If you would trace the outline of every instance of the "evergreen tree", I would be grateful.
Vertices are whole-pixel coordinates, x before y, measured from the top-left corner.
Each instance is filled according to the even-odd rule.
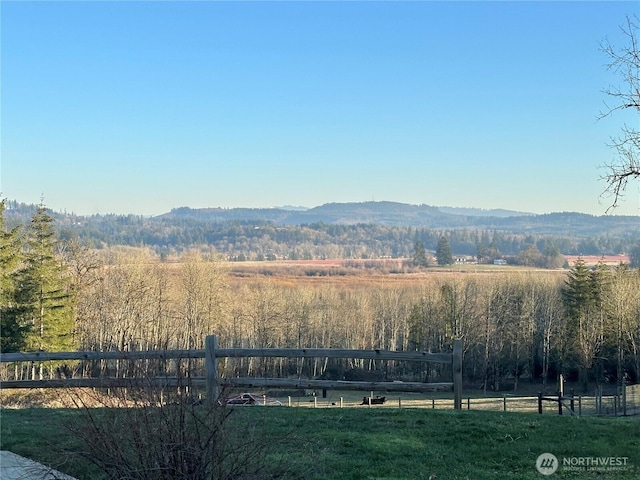
[[[476,239],[476,256],[478,263],[482,263],[489,255],[489,251],[487,247],[483,243],[480,239]]]
[[[57,239],[52,217],[47,212],[46,208],[41,203],[32,217],[27,230],[25,261],[25,267],[20,273],[20,281],[16,293],[16,298],[31,326],[30,334],[27,339],[27,348],[31,350],[54,351],[65,351],[73,348],[73,321],[72,298],[69,279],[63,266],[56,256]]]
[[[608,291],[611,286],[612,275],[609,267],[601,261],[596,266],[590,273],[591,288],[592,292],[593,306],[599,310],[602,310],[603,304],[608,294]]]
[[[441,236],[438,242],[436,252],[437,263],[441,266],[453,264],[453,258],[452,253],[449,242],[445,236]]]
[[[564,258],[561,254],[559,249],[555,243],[549,241],[545,241],[544,246],[544,250],[543,267],[548,268],[558,268],[562,267],[565,262]]]
[[[563,299],[567,314],[571,318],[576,319],[594,305],[594,294],[592,286],[591,272],[582,258],[578,258],[569,272],[562,291]]]
[[[414,251],[413,261],[414,265],[419,266],[424,266],[424,267],[428,266],[428,263],[426,255],[426,251],[422,242],[419,240],[415,242]]]
[[[15,227],[7,231],[4,222],[5,199],[0,201],[0,353],[20,351],[25,345],[25,341],[28,331],[28,327],[22,320],[21,310],[16,302],[16,294],[21,263],[21,248],[20,227]]]
[[[573,342],[574,351],[578,355],[581,380],[586,392],[588,380],[587,374],[593,365],[594,359],[602,347],[604,340],[604,318],[603,299],[608,288],[610,275],[607,267],[601,263],[591,271],[580,257],[571,268],[562,291],[563,298],[569,323],[569,335]]]

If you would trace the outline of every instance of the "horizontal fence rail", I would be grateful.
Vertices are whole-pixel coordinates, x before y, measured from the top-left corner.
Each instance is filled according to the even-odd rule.
[[[0,389],[17,389],[56,388],[107,388],[130,387],[137,387],[141,388],[150,386],[162,388],[171,387],[179,387],[184,385],[184,379],[176,377],[160,377],[143,379],[128,377],[90,377],[88,378],[60,378],[46,379],[24,380],[9,380],[0,382]],[[206,382],[205,377],[193,377],[189,379],[191,384],[205,386]]]
[[[0,363],[61,361],[140,360],[205,359],[205,377],[189,377],[190,383],[206,385],[209,399],[218,399],[220,386],[256,388],[261,387],[284,388],[313,388],[351,390],[373,390],[419,392],[454,391],[454,408],[460,409],[462,400],[462,345],[460,340],[454,340],[453,353],[439,353],[408,351],[335,349],[325,348],[217,348],[217,335],[206,336],[205,349],[185,350],[123,351],[46,352],[0,353]],[[452,366],[453,382],[430,383],[394,381],[378,382],[279,378],[221,378],[218,373],[218,360],[222,358],[244,358],[248,357],[325,358],[344,358],[391,361],[405,361],[447,364]],[[157,377],[149,379],[100,377],[96,378],[60,378],[35,380],[9,380],[0,382],[0,389],[21,388],[43,388],[86,387],[103,388],[133,386],[158,386],[162,387],[179,386],[181,379],[169,377]]]
[[[29,362],[57,361],[72,360],[121,360],[164,359],[172,359],[205,358],[205,350],[200,350],[161,350],[139,351],[91,351],[69,352],[36,352],[14,353],[6,353],[0,354],[0,363]]]
[[[215,351],[215,358],[281,357],[296,358],[342,358],[428,362],[433,363],[448,364],[452,363],[452,354],[441,353],[379,350],[317,349],[244,348],[222,348]],[[0,354],[0,363],[11,363],[21,361],[30,361],[34,362],[47,361],[82,360],[104,360],[169,359],[194,358],[206,358],[206,349],[197,349],[195,350],[165,350],[143,351],[107,351],[101,352],[95,351],[73,352],[42,352],[8,353]]]

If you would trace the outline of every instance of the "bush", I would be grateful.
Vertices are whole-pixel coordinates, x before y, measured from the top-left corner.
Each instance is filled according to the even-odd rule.
[[[205,480],[225,480],[243,478],[271,479],[282,475],[278,466],[267,465],[266,459],[274,444],[274,438],[266,438],[265,424],[243,422],[241,417],[234,421],[237,411],[221,402],[207,402],[194,395],[192,387],[181,385],[170,392],[166,388],[154,387],[151,382],[145,386],[133,385],[127,388],[112,389],[109,393],[94,391],[91,399],[71,391],[69,397],[74,407],[79,407],[82,413],[69,427],[86,447],[80,454],[96,465],[110,478],[140,480]]]

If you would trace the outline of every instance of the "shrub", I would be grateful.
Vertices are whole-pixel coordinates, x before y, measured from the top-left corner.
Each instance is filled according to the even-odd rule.
[[[69,427],[85,446],[84,450],[78,453],[96,465],[110,478],[140,480],[187,480],[255,478],[265,479],[276,478],[282,474],[278,465],[268,464],[266,459],[274,445],[274,438],[266,438],[265,424],[243,421],[242,414],[220,402],[208,402],[193,394],[194,390],[189,384],[168,389],[155,386],[150,380],[146,386],[132,383],[131,387],[111,389],[107,395],[94,389],[92,399],[70,391],[69,400],[82,412]]]

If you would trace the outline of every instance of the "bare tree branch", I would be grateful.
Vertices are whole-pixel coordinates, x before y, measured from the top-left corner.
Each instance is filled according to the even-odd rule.
[[[607,65],[607,69],[613,71],[619,75],[623,81],[624,88],[610,86],[603,92],[616,101],[613,106],[606,105],[605,111],[601,112],[597,118],[601,119],[610,116],[615,112],[630,109],[640,113],[640,53],[638,49],[638,18],[635,14],[633,17],[627,17],[627,23],[620,28],[629,43],[625,46],[617,47],[605,40],[601,45],[601,51],[608,56],[610,61]],[[640,178],[640,133],[636,127],[631,127],[626,124],[621,128],[621,135],[611,138],[609,145],[616,153],[616,160],[602,166],[609,172],[600,179],[604,179],[607,185],[602,196],[613,197],[612,202],[607,212],[617,207],[624,194],[629,181]]]

